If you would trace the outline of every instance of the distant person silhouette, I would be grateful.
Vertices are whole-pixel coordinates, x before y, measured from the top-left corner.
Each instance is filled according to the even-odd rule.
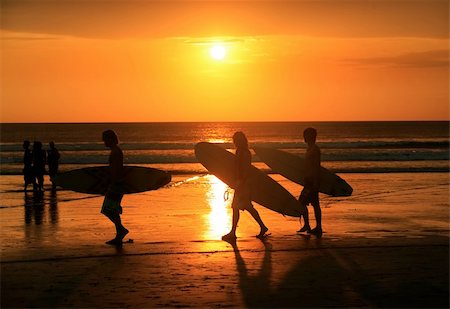
[[[313,128],[306,128],[303,133],[305,143],[307,143],[307,149],[304,162],[304,187],[300,194],[299,201],[301,206],[304,210],[304,226],[297,232],[306,232],[320,237],[322,236],[321,215],[321,211],[319,199],[320,171],[321,157],[320,149],[316,144],[317,131]],[[312,230],[309,223],[309,216],[307,207],[310,203],[313,206],[316,220],[316,227]]]
[[[230,232],[222,237],[223,240],[228,241],[236,241],[236,231],[240,215],[239,211],[247,210],[259,225],[260,227],[260,233],[256,236],[262,238],[266,233],[268,229],[263,222],[257,210],[253,207],[250,192],[248,180],[248,176],[251,166],[251,154],[248,145],[248,140],[243,132],[236,132],[233,136],[233,142],[236,147],[235,165],[236,177],[236,184],[235,191],[232,203],[233,214],[232,217],[232,227]]]
[[[109,160],[110,175],[109,184],[102,207],[101,212],[114,223],[116,230],[116,237],[106,242],[107,244],[114,245],[121,245],[124,237],[130,232],[122,225],[120,216],[122,213],[121,201],[123,197],[122,188],[123,166],[123,153],[120,147],[118,146],[119,142],[117,135],[113,130],[105,130],[102,135],[102,139],[106,147],[111,149]]]
[[[46,161],[46,154],[45,150],[42,149],[42,143],[39,141],[35,141],[33,144],[33,150],[32,154],[33,162],[33,170],[34,176],[37,181],[37,184],[35,183],[34,191],[44,192],[44,175],[46,171],[45,169]]]
[[[24,151],[23,160],[24,168],[23,166],[24,184],[24,191],[27,192],[27,188],[29,184],[33,184],[35,182],[33,168],[32,163],[33,165],[33,156],[31,150],[29,149],[30,145],[30,142],[26,139],[23,143],[23,147]],[[35,187],[35,185],[32,186]]]
[[[48,164],[50,181],[52,182],[52,187],[54,190],[56,186],[53,182],[54,177],[58,172],[59,162],[60,156],[59,152],[55,146],[54,142],[52,140],[49,144],[49,149],[47,152],[47,160]]]

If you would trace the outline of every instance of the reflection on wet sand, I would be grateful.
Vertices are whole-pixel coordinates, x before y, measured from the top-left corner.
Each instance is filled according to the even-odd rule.
[[[204,177],[207,181],[209,187],[207,193],[207,199],[210,210],[209,214],[206,216],[207,222],[207,228],[205,231],[205,238],[210,239],[218,239],[229,231],[230,227],[231,217],[231,207],[230,209],[231,198],[225,201],[224,195],[228,188],[229,187],[216,177],[211,175]]]
[[[31,193],[27,192],[24,193],[24,214],[25,224],[28,225],[32,224],[34,220],[34,225],[39,225],[43,224],[46,220],[44,211],[46,206],[48,206],[48,210],[49,222],[52,224],[58,224],[58,218],[57,191],[53,189],[49,191],[49,195],[47,198],[47,192],[35,192]]]

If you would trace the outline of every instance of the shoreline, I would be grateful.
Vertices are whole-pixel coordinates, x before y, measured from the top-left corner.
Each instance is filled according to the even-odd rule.
[[[375,173],[379,174],[384,173],[450,173],[450,162],[446,162],[441,164],[443,166],[425,167],[418,166],[414,167],[384,167],[358,168],[354,167],[344,168],[332,168],[323,166],[332,172],[338,174],[368,174]],[[172,175],[201,175],[208,174],[208,171],[199,163],[187,163],[194,168],[188,169],[179,168],[188,164],[184,163],[176,163],[174,164],[125,164],[125,166],[136,166],[160,169],[172,173]],[[22,172],[23,164],[17,164],[12,167],[12,164],[7,164],[10,166],[6,169],[0,165],[0,176],[23,176]],[[59,171],[60,173],[75,169],[90,167],[107,166],[106,164],[61,164]],[[267,167],[261,162],[253,162],[253,165],[269,175],[278,175],[278,173]],[[44,176],[48,177],[48,173]]]

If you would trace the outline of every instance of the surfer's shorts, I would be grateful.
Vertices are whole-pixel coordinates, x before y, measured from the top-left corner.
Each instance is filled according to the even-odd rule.
[[[112,215],[118,215],[122,214],[122,208],[120,204],[121,203],[121,199],[119,200],[113,199],[106,197],[105,198],[102,206],[101,213],[107,216]]]
[[[244,210],[248,210],[252,208],[253,208],[250,191],[249,188],[244,187],[244,188],[240,190],[236,190],[233,198],[232,205],[231,205],[233,209]]]
[[[305,205],[309,205],[310,204],[313,206],[319,205],[319,195],[318,191],[311,190],[307,188],[304,188],[301,193],[299,199],[299,201]]]
[[[305,185],[300,195],[299,200],[301,204],[307,205],[311,204],[313,206],[318,206],[319,204],[319,192],[313,188],[313,184],[306,181],[305,180]]]
[[[120,204],[123,197],[123,195],[121,192],[121,185],[119,184],[112,184],[108,189],[106,193],[104,201],[102,206],[101,213],[105,214],[106,215],[111,215],[122,214],[122,208]]]

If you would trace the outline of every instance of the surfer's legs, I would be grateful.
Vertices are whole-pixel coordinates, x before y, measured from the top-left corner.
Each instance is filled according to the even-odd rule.
[[[235,235],[236,233],[237,226],[240,216],[239,209],[235,208],[233,208],[232,221],[232,226],[231,230],[229,234]]]
[[[259,225],[261,230],[258,236],[264,236],[264,235],[268,230],[268,229],[263,222],[259,214],[255,208],[254,207],[250,207],[246,209],[252,216]]]
[[[222,236],[222,240],[229,241],[235,241],[236,239],[236,232],[237,226],[240,216],[239,210],[237,207],[233,207],[232,223],[232,227],[230,232],[227,234]]]
[[[107,214],[109,215],[105,215],[114,223],[116,230],[116,237],[112,240],[116,241],[121,242],[126,235],[127,235],[129,231],[122,225],[120,215],[118,214]]]
[[[222,237],[222,238],[230,236],[236,237],[236,232],[237,226],[240,216],[239,209],[235,208],[233,208],[232,219],[232,226],[230,232]]]
[[[309,222],[309,215],[307,206],[300,198],[300,207],[303,214],[303,227],[299,230],[296,232],[307,232],[311,230],[311,228]],[[299,220],[301,225],[301,219],[302,217],[300,216]]]
[[[39,191],[43,191],[44,189],[44,176],[41,174],[40,174],[36,176],[37,180],[37,186],[38,186],[37,188]]]
[[[112,244],[116,243],[121,243],[126,234],[128,234],[128,230],[122,225],[120,214],[122,213],[122,208],[120,205],[121,197],[119,200],[115,200],[105,197],[101,212],[103,214],[115,225],[116,233],[116,237],[108,242],[106,243]]]
[[[321,210],[319,202],[313,204],[314,212],[316,220],[316,226],[315,230],[322,230],[321,220],[322,218]]]
[[[129,231],[123,226],[121,220],[120,215],[117,214],[115,220],[112,222],[115,224],[116,230],[116,238],[122,240]]]
[[[313,191],[310,195],[310,200],[309,200],[314,209],[314,211],[316,222],[316,227],[310,231],[310,233],[320,237],[322,234],[322,226],[321,222],[322,216],[321,211],[319,198],[319,194],[317,191]]]
[[[311,201],[311,190],[306,187],[304,187],[299,197],[300,211],[302,212],[303,218],[303,227],[299,230],[296,232],[309,232],[311,229],[309,221],[309,215],[307,206]],[[300,217],[300,225],[301,223],[301,215]]]
[[[232,202],[232,212],[233,210],[232,219],[232,227],[230,232],[222,237],[222,240],[231,241],[229,240],[233,241],[236,240],[236,231],[238,223],[240,216],[240,212],[239,214],[240,209],[242,209],[243,202],[242,201],[242,197],[239,196],[239,194],[235,194],[235,195]]]
[[[120,204],[122,196],[115,196],[113,198],[106,196],[103,203],[101,213],[105,215],[110,221],[114,223],[116,230],[116,237],[113,239],[107,242],[108,244],[121,243],[126,234],[128,234],[128,230],[122,225],[120,214],[122,213],[122,208]]]
[[[26,181],[25,180],[24,187],[24,192],[27,192],[28,186],[28,185],[33,183]]]

